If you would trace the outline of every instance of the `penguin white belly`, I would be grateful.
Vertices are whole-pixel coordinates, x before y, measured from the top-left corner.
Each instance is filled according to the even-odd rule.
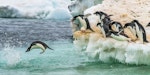
[[[135,37],[136,35],[136,30],[130,27],[129,28],[133,34]]]
[[[102,33],[104,38],[106,38],[106,34],[105,33],[104,28],[103,28],[99,26],[100,29]]]
[[[144,32],[140,31],[138,32],[137,33],[138,37],[141,42],[143,43],[144,42],[143,39],[143,33]]]
[[[39,48],[43,50],[45,50],[44,46],[41,44],[37,44],[33,46],[32,45],[31,49],[39,49]]]
[[[111,33],[111,37],[117,40],[122,41],[130,41],[130,38],[124,37],[126,36],[119,35],[119,36],[112,34]]]

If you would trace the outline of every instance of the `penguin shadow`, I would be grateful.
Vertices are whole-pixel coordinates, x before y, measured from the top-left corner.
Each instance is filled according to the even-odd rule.
[[[55,49],[50,48],[47,44],[41,41],[34,41],[34,43],[33,41],[27,49],[26,52],[28,52],[32,50],[33,49],[41,49],[43,51],[39,53],[42,54],[48,49],[53,50]]]

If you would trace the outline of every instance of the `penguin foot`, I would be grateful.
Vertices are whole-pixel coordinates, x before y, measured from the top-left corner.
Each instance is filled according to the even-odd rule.
[[[127,42],[128,41],[130,44],[132,42],[131,39],[132,38],[128,38]]]
[[[45,53],[43,52],[45,51],[41,52],[39,53],[41,54]]]

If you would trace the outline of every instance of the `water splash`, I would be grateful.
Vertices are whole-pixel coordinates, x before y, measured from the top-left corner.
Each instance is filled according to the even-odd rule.
[[[15,48],[14,47],[10,47],[8,44],[6,47],[5,46],[1,52],[1,56],[0,57],[2,60],[0,61],[6,64],[6,65],[11,66],[15,65],[21,61],[21,53],[19,51],[15,50]]]

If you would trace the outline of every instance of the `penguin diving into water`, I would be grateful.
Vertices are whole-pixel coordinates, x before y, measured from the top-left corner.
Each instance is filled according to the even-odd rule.
[[[31,43],[31,44],[26,51],[27,52],[28,52],[33,49],[42,49],[42,52],[40,54],[44,53],[47,48],[52,49],[50,50],[54,50],[48,46],[48,45],[43,42],[39,41],[35,41]]]

